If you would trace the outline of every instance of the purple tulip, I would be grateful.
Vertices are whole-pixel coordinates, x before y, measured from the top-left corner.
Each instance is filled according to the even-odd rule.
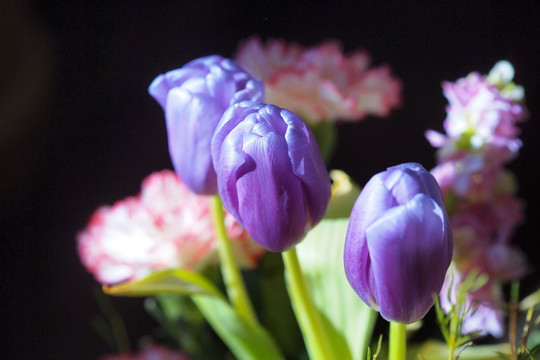
[[[419,320],[426,314],[433,304],[433,294],[438,294],[443,284],[446,272],[451,261],[453,244],[448,216],[445,210],[440,188],[433,176],[418,163],[408,163],[389,168],[385,171],[374,176],[366,185],[359,196],[353,208],[346,236],[344,254],[345,272],[352,287],[367,305],[380,312],[381,316],[390,321],[409,323]]]
[[[243,101],[231,107],[225,113],[217,127],[212,144],[212,155],[217,175],[219,191],[225,206],[246,229],[254,241],[271,251],[285,251],[301,241],[305,234],[322,219],[327,209],[330,197],[330,183],[329,176],[315,139],[305,124],[296,114],[276,106]]]
[[[169,150],[175,170],[189,189],[198,194],[217,194],[216,175],[211,161],[210,144],[215,128],[226,109],[234,103],[245,100],[262,101],[264,93],[262,81],[252,77],[241,69],[234,61],[215,55],[197,59],[192,61],[180,68],[158,76],[150,85],[148,91],[162,107],[165,112],[169,146]]]

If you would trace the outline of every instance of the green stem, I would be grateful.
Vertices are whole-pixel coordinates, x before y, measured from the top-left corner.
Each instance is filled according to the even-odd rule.
[[[227,236],[224,220],[225,220],[223,206],[220,196],[212,196],[212,208],[215,224],[216,232],[218,240],[218,247],[222,274],[229,299],[237,312],[247,320],[254,324],[258,323],[257,319],[250,300],[237,263],[233,253],[231,242]]]
[[[405,324],[400,323],[391,321],[390,323],[389,344],[389,360],[406,360],[406,329]]]
[[[315,360],[330,360],[335,358],[333,353],[324,327],[317,311],[308,292],[303,275],[301,271],[295,248],[282,253],[284,264],[286,271],[286,283],[292,306],[294,311],[304,338],[310,359]]]
[[[109,298],[100,291],[95,291],[95,296],[99,306],[105,317],[109,322],[110,327],[113,338],[112,340],[114,345],[117,348],[118,352],[130,352],[131,350],[129,339],[125,325],[122,318],[116,310],[113,305]]]
[[[453,311],[452,316],[450,321],[449,336],[447,341],[448,349],[448,360],[454,360],[454,354],[457,346],[456,345],[458,337],[459,324],[460,320],[460,316],[459,311]]]

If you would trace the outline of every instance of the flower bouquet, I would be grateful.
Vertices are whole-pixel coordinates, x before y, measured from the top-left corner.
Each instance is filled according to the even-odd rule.
[[[255,37],[242,42],[234,60],[215,55],[200,58],[155,78],[148,90],[164,111],[173,170],[159,170],[144,179],[140,194],[98,209],[78,236],[78,249],[82,262],[109,295],[147,297],[145,307],[161,326],[136,352],[127,348],[122,321],[107,319],[119,352],[103,359],[360,359],[534,359],[539,352],[535,312],[540,302],[539,292],[520,300],[518,280],[530,270],[525,255],[511,243],[512,232],[523,219],[523,201],[516,197],[517,181],[504,166],[517,156],[521,146],[517,124],[527,118],[523,88],[513,83],[514,70],[510,62],[499,61],[487,76],[476,73],[442,86],[449,103],[443,133],[427,130],[426,137],[437,150],[438,165],[429,172],[417,162],[398,164],[375,175],[361,189],[343,171],[326,169],[338,141],[336,127],[343,121],[359,121],[369,116],[387,117],[401,102],[401,83],[388,66],[374,67],[366,50],[344,55],[335,40],[309,48],[275,39],[265,43]],[[406,340],[432,319],[441,329],[420,342]],[[501,339],[507,332],[508,341],[472,346],[488,334]],[[388,336],[384,325],[375,327],[378,314],[390,324]],[[503,284],[512,283],[509,300],[504,298]],[[435,315],[422,321],[432,307]]]

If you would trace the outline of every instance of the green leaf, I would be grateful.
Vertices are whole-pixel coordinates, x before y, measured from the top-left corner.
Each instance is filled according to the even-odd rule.
[[[377,314],[367,306],[363,302],[349,285],[344,272],[343,256],[344,242],[348,223],[348,219],[325,219],[310,232],[307,236],[296,248],[300,263],[314,303],[319,312],[324,323],[337,358],[341,360],[361,360],[365,359]]]
[[[300,330],[288,296],[285,283],[283,262],[280,253],[275,253],[267,252],[259,264],[257,273],[259,277],[257,286],[252,286],[251,288],[257,288],[258,292],[255,298],[260,307],[260,318],[262,323],[265,327],[270,332],[284,354],[287,358],[294,359],[300,358],[298,353],[305,350]]]
[[[154,273],[141,280],[119,284],[114,286],[104,286],[104,291],[108,294],[122,296],[146,296],[168,294],[190,295],[196,305],[206,319],[239,360],[258,359],[266,359],[271,360],[283,358],[271,337],[261,326],[248,321],[238,314],[228,303],[220,291],[202,274],[182,269],[174,269]]]
[[[284,359],[270,335],[260,326],[248,321],[241,316],[224,300],[220,298],[203,295],[193,295],[192,299],[206,319],[220,337],[239,360],[266,359],[270,360],[279,359]]]
[[[511,351],[509,343],[501,343],[503,344],[489,345],[479,345],[471,346],[465,349],[460,353],[459,360],[500,360],[506,356],[511,356]],[[423,356],[425,359],[434,360],[448,360],[448,348],[446,344],[438,341],[429,340],[425,342],[417,349],[412,348],[408,355],[408,359],[417,359],[419,355]]]
[[[316,124],[307,124],[309,127],[317,142],[324,160],[326,164],[329,164],[335,152],[336,147],[338,138],[338,134],[335,123],[327,121],[322,121]]]
[[[327,211],[324,218],[349,218],[354,205],[361,191],[360,187],[344,172],[340,170],[333,170],[329,172],[332,182],[332,197]]]
[[[204,276],[199,273],[183,269],[171,269],[153,273],[143,279],[131,282],[122,283],[117,285],[103,287],[104,292],[110,295],[123,296],[149,296],[161,294],[178,294],[182,295],[203,294],[213,295],[217,297],[224,298],[222,293]]]
[[[524,311],[529,309],[530,308],[539,308],[540,306],[540,289],[538,289],[538,290],[524,298],[519,305],[520,310]]]

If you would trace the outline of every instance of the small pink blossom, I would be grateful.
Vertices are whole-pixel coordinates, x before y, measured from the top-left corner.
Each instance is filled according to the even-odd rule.
[[[462,200],[457,202],[454,206],[451,222],[454,229],[465,227],[473,228],[475,241],[480,241],[488,243],[508,244],[513,234],[514,229],[524,220],[523,211],[523,205],[521,201],[512,195],[502,195],[488,202],[467,202]]]
[[[449,102],[447,110],[448,114],[444,124],[446,132],[452,137],[459,136],[471,129],[483,140],[488,141],[492,137],[498,136],[510,138],[518,135],[519,130],[515,125],[524,119],[526,112],[523,106],[505,95],[499,88],[492,84],[484,77],[477,73],[472,73],[468,77],[460,79],[455,83],[443,82],[443,91]]]
[[[466,334],[474,332],[478,332],[478,335],[484,336],[489,334],[497,338],[501,338],[504,334],[504,314],[501,303],[477,302],[473,313],[466,318],[462,327],[462,332]]]
[[[476,201],[490,198],[493,192],[493,188],[501,176],[501,167],[489,166],[485,163],[485,158],[479,155],[471,155],[465,157],[446,161],[436,166],[431,172],[433,176],[437,179],[443,193],[446,194],[450,191],[461,197]]]
[[[86,228],[78,234],[78,249],[82,262],[101,284],[112,284],[142,278],[154,271],[172,268],[199,268],[209,263],[218,261],[217,246],[209,197],[197,195],[189,191],[174,172],[167,170],[152,174],[143,181],[141,194],[119,201],[112,206],[102,206],[92,215]],[[247,233],[234,219],[230,214],[226,213],[225,221],[228,235],[232,239],[234,251],[241,265],[248,267],[254,267],[262,253],[263,249],[252,241]]]
[[[359,51],[347,56],[343,55],[340,44],[335,41],[328,41],[314,47],[306,48],[294,43],[287,43],[281,40],[271,40],[264,44],[255,36],[241,44],[237,56],[238,63],[253,76],[261,78],[265,85],[266,101],[297,113],[307,122],[313,124],[322,121],[358,121],[369,115],[388,116],[392,108],[399,106],[401,102],[401,82],[391,74],[390,68],[386,66],[370,68],[371,59],[367,52]]]
[[[524,254],[519,248],[505,244],[493,244],[488,250],[486,256],[486,262],[488,271],[491,277],[502,282],[506,282],[521,278],[528,272],[529,268],[526,256]]]
[[[485,285],[476,291],[468,294],[465,305],[468,310],[463,320],[463,324],[461,330],[463,334],[475,333],[480,336],[491,335],[498,338],[502,337],[504,333],[504,318],[502,296],[500,284],[496,282],[488,281]],[[469,273],[462,273],[453,268],[453,270],[449,271],[440,294],[441,307],[448,312],[452,305],[456,303],[457,288],[465,279]]]
[[[152,345],[136,353],[126,353],[110,355],[106,355],[100,358],[100,360],[189,360],[190,358],[185,354],[179,351],[170,349],[163,346],[157,345]]]
[[[447,107],[447,117],[444,122],[445,136],[432,130],[426,132],[426,136],[432,145],[440,148],[438,156],[442,160],[456,157],[455,153],[464,149],[468,152],[479,153],[491,162],[498,162],[502,165],[516,157],[522,144],[517,137],[520,131],[517,124],[527,119],[528,113],[523,103],[523,89],[511,82],[513,75],[513,68],[510,63],[502,61],[496,64],[490,75],[484,76],[477,73],[471,73],[467,77],[459,79],[454,83],[450,82],[443,82],[443,88],[444,94],[449,103]],[[501,76],[496,74],[501,67],[506,67],[509,75]]]
[[[515,196],[517,186],[513,175],[502,167],[516,157],[522,144],[518,136],[520,131],[517,125],[528,116],[523,102],[523,89],[513,83],[514,69],[510,63],[503,61],[497,63],[487,77],[474,72],[454,83],[443,82],[444,95],[448,98],[447,116],[444,122],[445,134],[430,130],[425,134],[432,146],[439,148],[437,154],[438,164],[431,172],[440,185],[450,217],[454,241],[455,287],[474,269],[487,276],[488,282],[484,286],[468,295],[467,300],[476,310],[464,319],[463,332],[479,331],[484,335],[488,333],[497,337],[503,336],[503,320],[501,286],[504,282],[518,279],[527,273],[528,267],[526,256],[522,251],[509,244],[515,228],[523,221],[523,202]],[[442,289],[441,296],[443,302],[446,290]],[[451,292],[457,291],[452,287]]]

